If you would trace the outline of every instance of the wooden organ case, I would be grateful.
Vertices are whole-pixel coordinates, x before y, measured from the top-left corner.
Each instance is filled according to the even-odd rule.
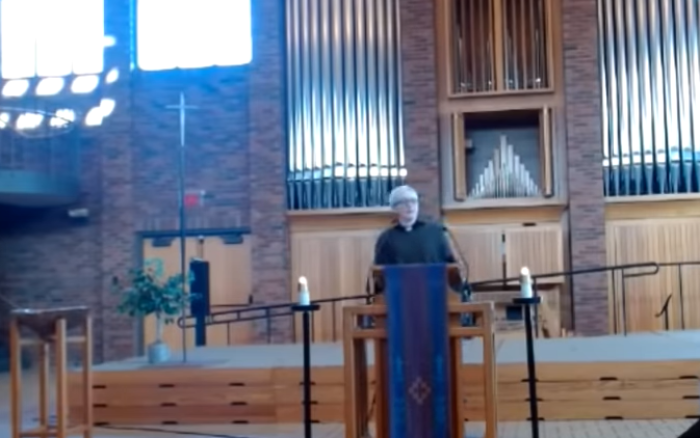
[[[528,265],[534,274],[564,271],[565,189],[557,178],[564,161],[562,49],[560,41],[560,5],[555,0],[439,0],[436,18],[439,76],[440,133],[445,216],[471,267],[470,280],[474,282],[516,276],[522,266]],[[547,335],[557,336],[568,323],[564,278],[555,278],[537,286],[546,296]],[[510,297],[514,285],[504,284],[476,290],[477,296],[498,302],[497,296]],[[496,317],[506,320],[513,316],[505,304]]]

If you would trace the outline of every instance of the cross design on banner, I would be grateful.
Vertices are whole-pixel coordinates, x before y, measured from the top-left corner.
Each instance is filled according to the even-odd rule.
[[[409,392],[412,397],[417,404],[422,405],[431,393],[431,388],[421,377],[417,377],[409,388]]]

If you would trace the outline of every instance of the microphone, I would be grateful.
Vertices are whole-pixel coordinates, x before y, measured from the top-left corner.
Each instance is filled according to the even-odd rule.
[[[470,301],[472,293],[471,287],[469,281],[469,265],[465,256],[457,240],[449,227],[443,222],[443,230],[448,237],[449,243],[458,259],[457,262],[460,266],[463,276],[463,289],[461,292],[463,301]]]
[[[449,227],[443,223],[443,230],[448,237],[449,243],[458,259],[457,262],[462,267],[466,281],[469,277],[469,265],[457,240]]]

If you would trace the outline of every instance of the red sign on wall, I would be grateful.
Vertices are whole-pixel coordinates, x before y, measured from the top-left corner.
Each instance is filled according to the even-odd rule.
[[[184,197],[184,208],[194,208],[203,206],[205,198],[206,192],[203,190],[186,190]]]

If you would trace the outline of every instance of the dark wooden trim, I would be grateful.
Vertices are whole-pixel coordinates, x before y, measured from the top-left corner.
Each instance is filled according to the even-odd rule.
[[[250,228],[246,227],[239,228],[206,229],[189,229],[185,230],[185,237],[197,237],[201,236],[206,237],[220,237],[224,238],[230,236],[239,236],[251,234]],[[141,240],[148,238],[177,238],[181,235],[179,230],[154,230],[150,231],[137,231],[137,237]]]

